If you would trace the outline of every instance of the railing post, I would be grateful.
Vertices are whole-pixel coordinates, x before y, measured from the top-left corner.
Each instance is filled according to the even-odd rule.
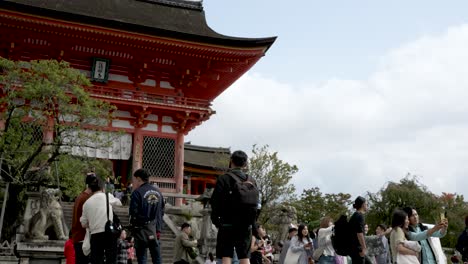
[[[175,143],[176,148],[175,149],[175,172],[176,192],[178,194],[182,194],[183,190],[183,179],[184,157],[184,135],[182,131],[178,131],[177,134],[177,138]],[[182,204],[182,199],[180,198],[176,198],[175,205],[177,206],[181,206]]]

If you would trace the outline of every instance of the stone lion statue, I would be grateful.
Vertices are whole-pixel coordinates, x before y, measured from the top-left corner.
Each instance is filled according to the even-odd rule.
[[[297,214],[296,210],[293,206],[285,204],[282,204],[278,209],[276,213],[271,219],[271,223],[276,225],[278,227],[276,231],[278,235],[274,237],[278,240],[284,240],[286,239],[288,235],[288,231],[291,224],[297,223]]]
[[[56,196],[59,190],[55,189],[46,189],[41,192],[40,205],[39,211],[32,216],[29,222],[29,232],[26,234],[28,238],[33,239],[44,240],[48,240],[49,238],[45,233],[48,228],[52,227],[56,234],[56,237],[60,240],[67,240],[67,237],[64,232],[62,218],[62,208]]]
[[[209,207],[209,203],[214,190],[214,188],[206,188],[203,194],[196,198],[194,199],[197,201],[201,202],[203,204],[203,208],[207,208]]]

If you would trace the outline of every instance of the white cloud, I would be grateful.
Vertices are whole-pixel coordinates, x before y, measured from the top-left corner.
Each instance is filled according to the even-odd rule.
[[[321,84],[297,85],[283,83],[255,74],[246,74],[214,102],[215,116],[192,132],[187,139],[196,144],[215,146],[230,146],[234,149],[250,150],[253,144],[269,144],[272,150],[277,151],[282,159],[299,167],[300,171],[295,177],[293,182],[299,190],[318,186],[322,191],[331,193],[346,192],[356,195],[363,194],[367,191],[376,192],[388,181],[398,181],[409,172],[419,175],[422,181],[433,193],[454,192],[468,197],[468,161],[468,67],[468,24],[448,29],[443,35],[427,36],[389,52],[382,58],[380,67],[367,80],[330,80]]]

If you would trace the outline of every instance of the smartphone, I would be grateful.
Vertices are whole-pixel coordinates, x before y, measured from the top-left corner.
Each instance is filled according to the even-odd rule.
[[[440,213],[440,218],[441,222],[445,221],[445,220],[447,217],[447,212],[444,212]]]

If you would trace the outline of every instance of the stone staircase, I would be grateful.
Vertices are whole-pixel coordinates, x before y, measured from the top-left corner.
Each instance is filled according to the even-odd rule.
[[[164,227],[162,231],[160,240],[161,246],[162,264],[169,264],[173,263],[173,251],[175,239],[175,234],[168,227]],[[121,222],[125,229],[128,229],[129,223],[128,206],[117,206],[113,207],[115,212],[118,216]],[[73,211],[73,203],[62,202],[62,205],[65,222],[68,227],[71,228],[71,224]],[[148,251],[148,263],[151,263],[151,257]]]

